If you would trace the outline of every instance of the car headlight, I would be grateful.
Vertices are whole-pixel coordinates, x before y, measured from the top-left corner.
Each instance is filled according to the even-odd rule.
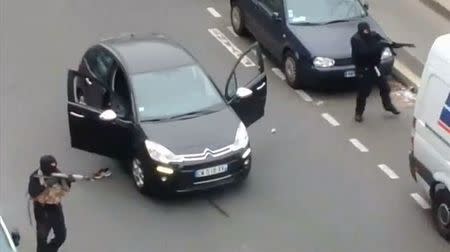
[[[322,68],[326,68],[331,67],[335,65],[335,60],[330,58],[322,57],[316,57],[313,62],[314,66]]]
[[[236,132],[234,144],[233,142],[232,147],[233,150],[237,150],[242,149],[248,146],[249,142],[249,138],[245,125],[241,122]]]
[[[147,140],[146,139],[145,144],[151,158],[156,161],[164,164],[168,164],[172,162],[177,162],[181,161],[181,158],[175,154],[165,147],[157,143]]]
[[[393,54],[390,48],[385,48],[382,53],[381,58],[381,60],[384,60],[392,57],[393,55]]]

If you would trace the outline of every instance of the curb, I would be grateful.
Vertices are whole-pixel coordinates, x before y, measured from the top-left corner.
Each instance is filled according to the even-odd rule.
[[[450,1],[448,0],[433,0],[433,2],[434,2],[441,8],[445,9],[446,11],[450,11]]]
[[[400,61],[396,60],[394,63],[393,72],[393,76],[412,91],[417,93],[417,89],[420,87],[420,83],[421,77],[416,74],[413,71]]]
[[[450,1],[448,0],[419,0],[423,3],[445,18],[449,20],[450,20]]]

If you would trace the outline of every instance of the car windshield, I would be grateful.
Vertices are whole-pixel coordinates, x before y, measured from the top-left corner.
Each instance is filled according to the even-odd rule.
[[[286,0],[286,5],[288,21],[291,24],[307,25],[316,24],[324,24],[332,22],[337,22],[355,19],[368,15],[362,4],[357,0]]]
[[[162,120],[188,114],[193,114],[197,112],[211,111],[219,109],[225,105],[224,101],[212,82],[198,65],[188,65],[170,69],[133,75],[132,79],[138,112],[141,121]]]

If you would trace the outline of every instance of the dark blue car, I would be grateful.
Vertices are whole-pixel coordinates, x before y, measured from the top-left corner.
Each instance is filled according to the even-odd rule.
[[[315,87],[324,84],[328,87],[342,83],[350,83],[355,77],[355,68],[352,62],[350,39],[357,30],[357,23],[364,21],[369,23],[372,29],[385,37],[384,32],[368,13],[368,5],[363,3],[359,0],[230,0],[231,8],[231,21],[234,31],[239,35],[252,34],[267,52],[274,58],[284,71],[288,84],[294,88]],[[387,47],[382,55],[382,69],[385,74],[390,74],[394,63],[394,58],[391,50]]]

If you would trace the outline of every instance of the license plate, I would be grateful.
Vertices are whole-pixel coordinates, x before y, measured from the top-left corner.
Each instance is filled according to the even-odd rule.
[[[197,177],[197,178],[210,176],[226,172],[228,167],[227,168],[227,164],[223,164],[225,165],[221,165],[213,167],[197,170],[195,173],[195,177]]]
[[[352,78],[356,76],[356,74],[354,70],[349,70],[351,71],[346,71],[344,74],[346,78]]]

